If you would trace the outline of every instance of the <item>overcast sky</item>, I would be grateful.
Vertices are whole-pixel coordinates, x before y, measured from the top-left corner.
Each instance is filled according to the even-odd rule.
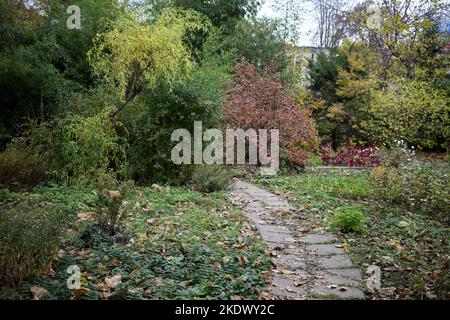
[[[301,36],[298,45],[303,46],[315,46],[314,39],[314,32],[316,28],[316,24],[315,22],[313,9],[311,5],[305,5],[305,11],[301,14],[302,18],[303,18],[299,24],[298,28]],[[279,17],[272,7],[274,2],[271,0],[263,0],[264,3],[260,9],[258,16],[261,17],[269,17],[274,18]]]

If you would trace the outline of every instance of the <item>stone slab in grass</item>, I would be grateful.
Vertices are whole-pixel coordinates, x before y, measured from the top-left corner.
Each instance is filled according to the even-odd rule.
[[[307,250],[322,256],[336,255],[340,255],[345,254],[345,252],[342,248],[338,248],[333,244],[314,244],[310,245],[307,245],[306,248]]]
[[[362,279],[361,273],[359,269],[353,268],[349,268],[345,269],[327,269],[326,271],[331,274],[347,278],[360,282]]]
[[[299,269],[302,270],[306,270],[307,266],[305,257],[297,255],[289,254],[281,254],[278,256],[273,258],[273,261],[277,267],[278,268],[286,269],[291,270],[295,270]]]
[[[265,232],[261,232],[262,237],[265,241],[277,244],[285,244],[287,245],[295,242],[295,239],[289,234],[283,233]]]
[[[262,233],[275,233],[286,234],[290,234],[290,232],[288,228],[284,226],[277,225],[261,224],[258,226],[258,230]]]
[[[339,286],[333,287],[335,286],[328,286],[322,285],[324,286],[317,286],[312,288],[311,292],[311,296],[315,298],[326,299],[338,299],[357,300],[364,299],[365,297],[363,292],[359,289],[350,287]]]
[[[244,210],[259,232],[262,239],[266,241],[273,255],[272,283],[267,288],[269,295],[284,299],[301,299],[310,298],[333,299],[364,299],[364,293],[357,288],[361,280],[361,275],[358,270],[354,269],[351,261],[343,249],[335,246],[336,238],[331,234],[311,234],[298,239],[290,230],[290,226],[279,217],[282,211],[295,210],[290,204],[281,198],[248,183],[237,181],[233,188],[249,202],[244,206]],[[318,280],[314,285],[312,279]]]
[[[355,280],[350,278],[340,276],[325,272],[322,279],[321,280],[324,284],[331,285],[347,286],[354,287],[359,285],[360,281]]]
[[[289,299],[300,299],[305,297],[307,293],[307,290],[306,286],[295,286],[295,280],[299,275],[286,276],[278,274],[274,274],[272,279],[272,283],[269,287],[269,291],[274,295],[280,297],[285,297]]]
[[[319,258],[319,266],[326,269],[337,269],[352,268],[353,266],[352,262],[348,256],[346,255],[334,255],[332,256]]]
[[[300,241],[304,242],[307,244],[322,244],[336,242],[336,238],[333,235],[329,234],[311,234],[301,238],[300,237]]]

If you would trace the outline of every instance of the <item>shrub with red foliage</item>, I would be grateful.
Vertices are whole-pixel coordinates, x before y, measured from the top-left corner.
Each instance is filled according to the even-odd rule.
[[[280,129],[280,153],[281,157],[295,164],[304,165],[309,152],[318,148],[318,136],[315,122],[312,118],[310,110],[298,107],[286,94],[279,76],[271,69],[266,70],[263,74],[259,74],[254,66],[244,60],[235,67],[235,76],[233,85],[229,92],[224,108],[224,120],[229,127],[247,130],[252,129]]]
[[[335,151],[329,146],[321,146],[320,150],[322,155],[322,159],[326,165],[339,165],[351,167],[371,167],[376,166],[380,164],[380,160],[376,154],[379,149],[376,147],[371,147],[367,148],[350,146],[345,146],[336,151]]]

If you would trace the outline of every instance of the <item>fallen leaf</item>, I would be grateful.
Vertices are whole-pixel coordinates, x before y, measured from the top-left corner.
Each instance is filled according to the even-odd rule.
[[[143,207],[142,205],[142,209],[146,212],[150,212],[152,209],[150,205],[146,203],[146,205],[145,203]]]
[[[399,227],[405,228],[409,226],[409,223],[406,221],[400,221],[398,224]]]
[[[230,296],[230,300],[242,300],[244,299],[240,296],[233,295],[235,296]]]
[[[94,220],[92,212],[78,212],[77,215],[78,221],[92,221]]]
[[[394,295],[395,292],[397,288],[395,287],[388,287],[380,289],[380,293],[387,296],[391,296]]]
[[[295,274],[295,272],[287,269],[281,269],[280,272],[281,273],[285,275],[291,275]]]
[[[40,300],[48,291],[42,287],[32,286],[30,289],[31,292],[33,296],[33,300]]]
[[[242,265],[246,264],[248,261],[248,259],[244,256],[240,256],[239,259],[239,264]]]
[[[233,276],[229,274],[228,274],[224,276],[224,279],[232,281],[235,279],[234,276]]]
[[[107,300],[111,295],[111,293],[106,291],[103,291],[99,293],[99,295],[100,299],[105,300]]]
[[[295,279],[294,280],[294,285],[297,287],[302,286],[306,283],[306,279],[300,277]]]
[[[98,290],[103,291],[108,291],[109,289],[110,288],[106,285],[107,284],[103,282],[95,285]]]
[[[72,297],[76,300],[80,300],[83,295],[89,293],[90,291],[90,289],[82,287],[82,288],[74,290],[74,297]]]
[[[48,277],[52,277],[56,276],[57,273],[51,268],[50,269],[42,273],[43,276]]]
[[[115,198],[119,198],[121,197],[121,193],[118,191],[109,191],[109,194],[110,198],[115,199]]]
[[[215,262],[213,265],[213,269],[216,270],[221,270],[222,268],[221,264],[219,262]]]
[[[140,242],[144,241],[148,239],[147,233],[137,233],[138,239],[139,243]]]
[[[336,289],[339,287],[336,285],[330,285],[326,287],[329,289]]]
[[[112,265],[116,266],[120,264],[121,262],[117,259],[112,259],[111,262]]]
[[[151,188],[158,191],[162,190],[162,187],[157,184],[152,184]]]
[[[121,285],[122,280],[122,276],[120,275],[115,275],[115,276],[108,278],[108,276],[105,280],[105,284],[110,288],[116,288],[120,283]]]
[[[191,280],[188,280],[180,282],[180,286],[181,285],[185,287],[189,286],[193,284],[193,281]]]

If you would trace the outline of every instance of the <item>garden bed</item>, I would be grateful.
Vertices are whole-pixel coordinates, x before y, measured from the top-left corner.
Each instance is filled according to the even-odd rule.
[[[348,212],[360,211],[367,218],[361,233],[352,233],[336,232],[343,248],[347,250],[355,264],[359,266],[366,280],[368,276],[365,271],[374,264],[381,269],[381,289],[375,292],[367,291],[368,296],[375,298],[396,299],[427,299],[448,298],[450,285],[449,276],[449,243],[448,210],[438,215],[429,214],[424,210],[415,210],[381,199],[372,185],[370,173],[365,171],[343,170],[345,171],[328,171],[308,172],[303,175],[256,180],[258,183],[274,192],[284,196],[297,207],[298,211],[286,217],[295,227],[297,234],[328,231],[334,214],[338,208],[344,208]]]
[[[40,210],[56,215],[61,213],[68,217],[61,241],[50,267],[34,278],[23,279],[16,288],[4,283],[0,291],[1,299],[69,299],[233,299],[255,298],[266,282],[266,274],[270,267],[270,260],[264,243],[257,237],[245,218],[237,208],[227,202],[229,195],[225,192],[204,195],[187,189],[170,187],[134,188],[123,203],[126,217],[120,227],[109,236],[96,227],[95,201],[97,197],[91,189],[79,189],[55,186],[35,188],[32,192],[19,194],[2,191],[1,215],[6,215],[20,208],[26,211],[40,212]],[[81,269],[81,288],[76,290],[67,289],[67,281],[71,274],[67,273],[67,268],[74,265]],[[18,249],[24,255],[23,248]],[[38,235],[44,238],[48,235]]]

